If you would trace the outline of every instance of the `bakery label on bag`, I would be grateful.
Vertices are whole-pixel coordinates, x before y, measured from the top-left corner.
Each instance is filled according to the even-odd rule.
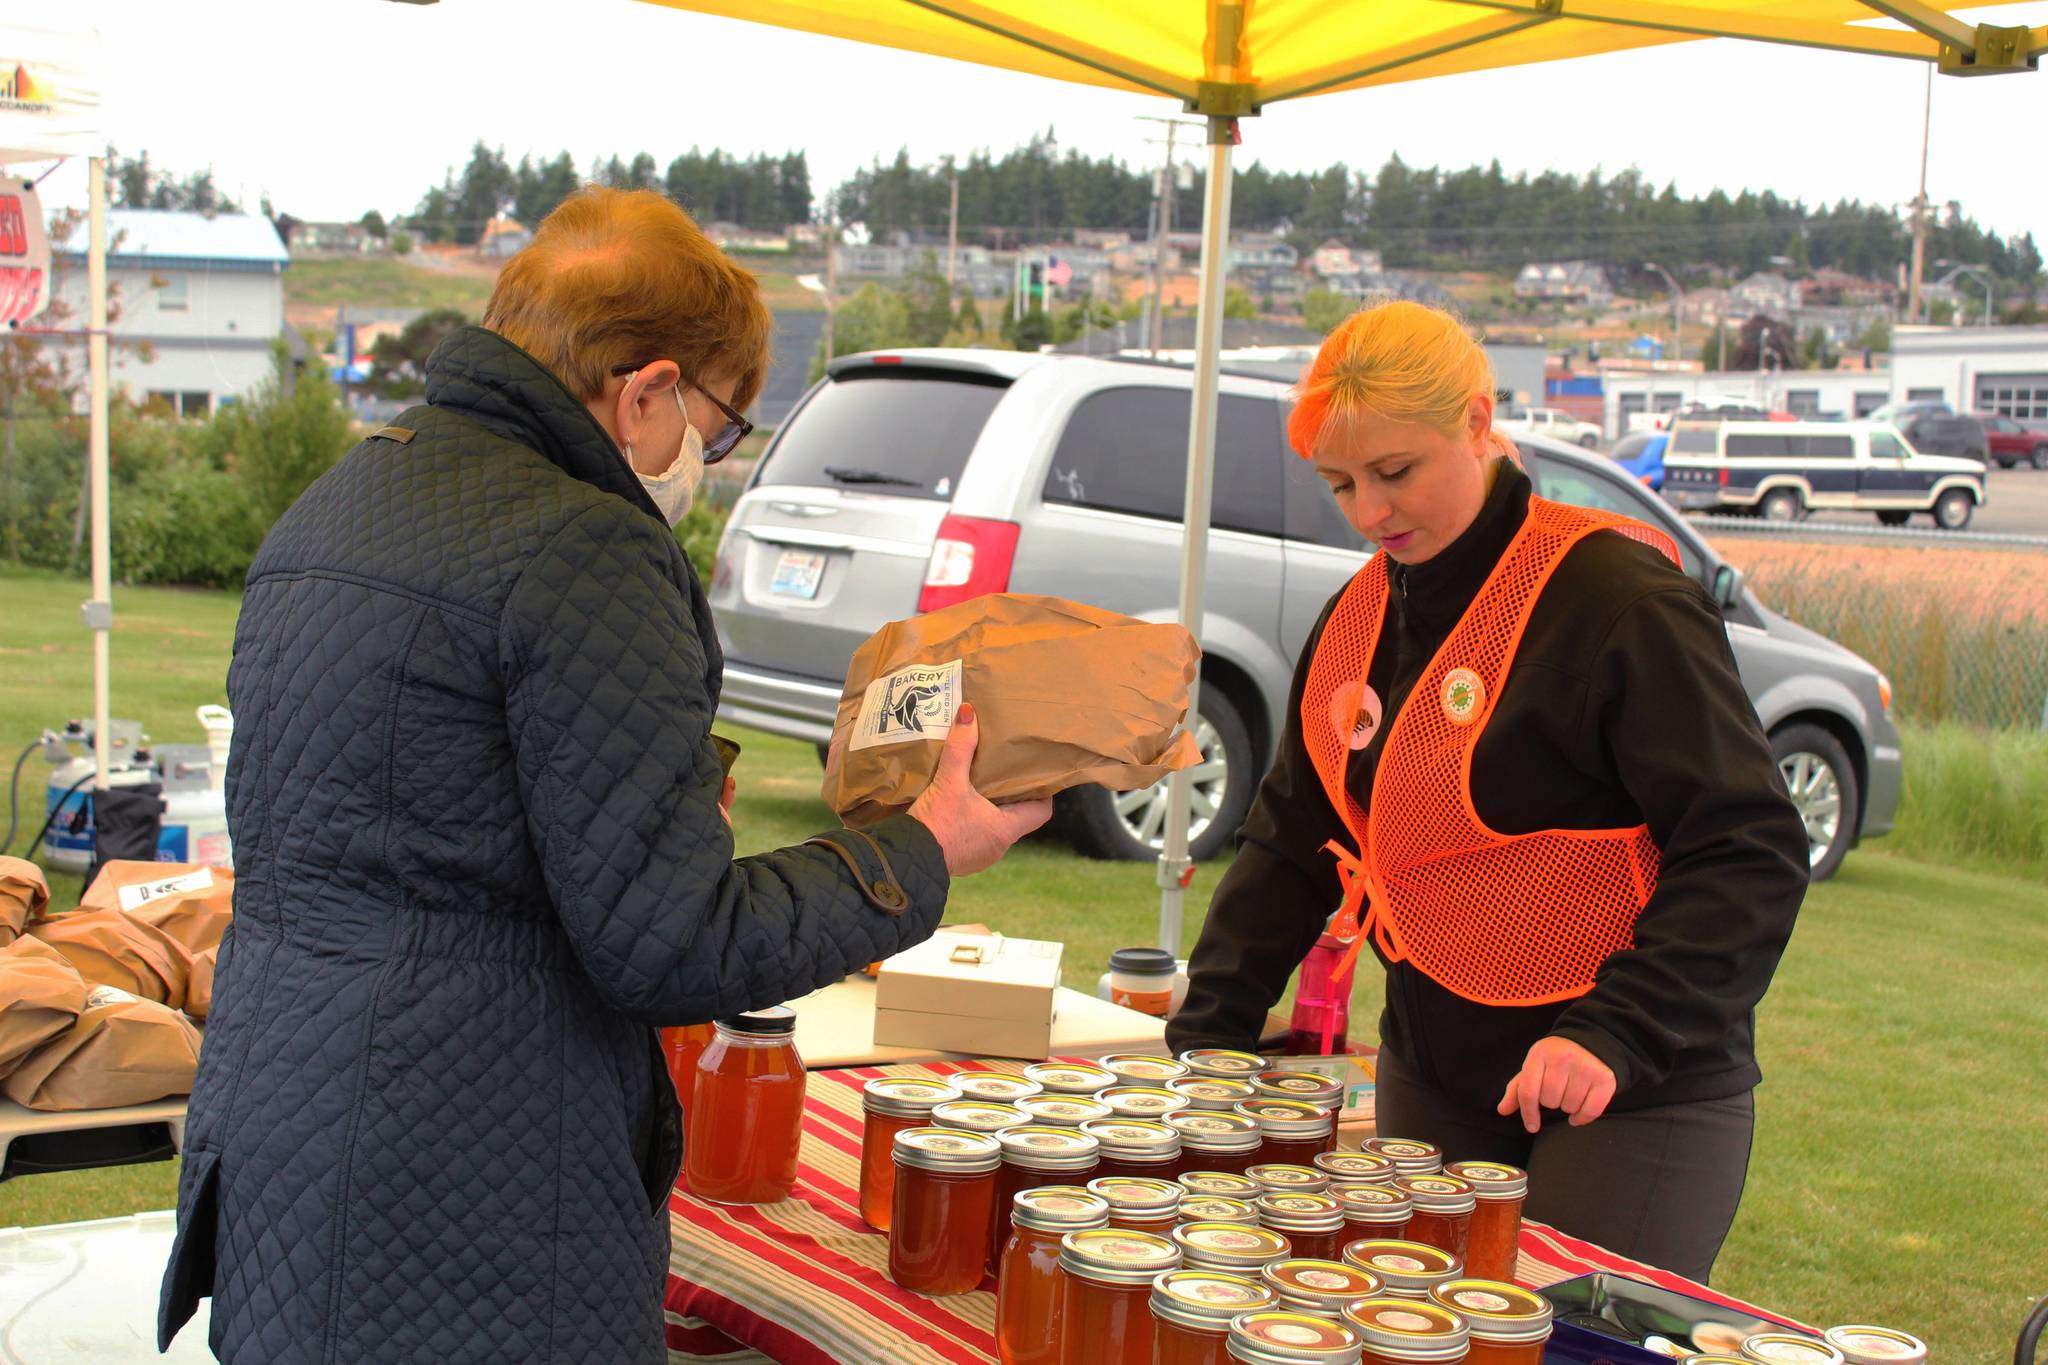
[[[214,880],[210,869],[202,868],[193,872],[153,882],[136,884],[120,887],[117,894],[121,910],[132,911],[153,900],[208,891],[214,887]]]
[[[871,682],[865,691],[848,746],[852,750],[917,741],[943,741],[948,737],[961,702],[961,660],[954,660],[943,664],[906,666]]]

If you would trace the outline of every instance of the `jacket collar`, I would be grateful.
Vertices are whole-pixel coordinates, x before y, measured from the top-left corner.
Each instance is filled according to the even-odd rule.
[[[457,329],[435,351],[426,364],[426,398],[431,405],[458,410],[503,436],[537,451],[573,478],[617,494],[659,521],[664,519],[610,436],[566,386],[534,357],[499,334],[475,325]]]
[[[1462,534],[1437,555],[1415,566],[1391,565],[1391,584],[1401,596],[1404,610],[1422,626],[1444,634],[1456,624],[1484,584],[1526,518],[1532,486],[1526,474],[1513,462],[1503,460],[1480,512]]]

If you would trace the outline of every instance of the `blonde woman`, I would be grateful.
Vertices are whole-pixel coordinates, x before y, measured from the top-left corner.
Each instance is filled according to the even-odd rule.
[[[1807,882],[1807,841],[1737,675],[1718,609],[1676,565],[1669,540],[1645,525],[1535,498],[1506,438],[1492,431],[1494,379],[1482,347],[1448,314],[1403,301],[1360,311],[1332,333],[1301,380],[1289,441],[1319,472],[1344,516],[1381,549],[1324,611],[1299,661],[1281,754],[1260,788],[1192,959],[1189,998],[1168,1030],[1173,1044],[1246,1047],[1326,922],[1377,953],[1386,971],[1377,1131],[1436,1142],[1450,1159],[1502,1160],[1531,1171],[1530,1217],[1704,1281],[1740,1202],[1753,1128],[1754,1014],[1788,938]]]

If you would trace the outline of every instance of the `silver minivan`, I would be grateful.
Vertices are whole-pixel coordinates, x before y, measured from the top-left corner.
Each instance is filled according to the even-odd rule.
[[[837,358],[777,431],[734,509],[720,546],[710,596],[726,662],[721,717],[823,746],[853,650],[886,622],[994,590],[1065,596],[1152,621],[1175,619],[1191,373],[1184,367],[1135,360],[960,349],[914,349]],[[1200,707],[1189,841],[1198,859],[1226,849],[1277,746],[1295,661],[1326,601],[1357,571],[1371,549],[1343,518],[1311,466],[1286,449],[1287,386],[1274,378],[1226,372],[1221,382]],[[1679,545],[1685,568],[1722,604],[1740,672],[1807,821],[1815,876],[1828,876],[1858,839],[1890,830],[1900,790],[1900,751],[1887,682],[1863,659],[1763,607],[1678,514],[1598,457],[1556,440],[1518,436],[1536,491],[1555,500],[1618,511],[1662,527]],[[1165,786],[1123,795],[1088,786],[1056,802],[1058,826],[1077,849],[1096,857],[1150,858],[1164,842]]]

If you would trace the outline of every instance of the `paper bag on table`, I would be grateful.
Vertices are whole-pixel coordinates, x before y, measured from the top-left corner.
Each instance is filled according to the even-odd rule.
[[[1144,788],[1200,757],[1191,736],[1174,732],[1184,715],[1200,652],[1191,635],[1179,625],[1150,623],[1063,599],[1019,594],[992,594],[883,627],[854,653],[835,722],[836,762],[829,765],[822,796],[851,825],[867,825],[906,808],[928,785],[960,704],[971,703],[978,719],[979,739],[970,776],[976,789],[994,803],[1033,799],[1092,782],[1120,791]]]
[[[192,953],[186,946],[153,925],[141,921],[118,909],[81,910],[47,919],[33,926],[30,933],[64,955],[88,983],[114,987],[144,999],[182,1008],[188,988]]]
[[[41,868],[26,859],[0,856],[0,948],[4,948],[20,936],[28,923],[37,919],[45,912],[49,901],[47,881]]]
[[[109,862],[80,899],[81,910],[121,910],[143,923],[151,924],[195,953],[218,943],[232,914],[233,872],[203,864],[117,860]]]
[[[202,1037],[196,1027],[173,1008],[103,985],[89,991],[85,1008],[72,1028],[30,1055],[0,1086],[7,1097],[33,1110],[64,1111],[134,1105],[191,1092]]]
[[[218,943],[197,954],[192,960],[183,1012],[194,1019],[205,1020],[210,1013],[218,951]]]
[[[0,1078],[10,1074],[24,1057],[73,1026],[85,1007],[88,987],[68,959],[48,945],[30,936],[0,952]]]

